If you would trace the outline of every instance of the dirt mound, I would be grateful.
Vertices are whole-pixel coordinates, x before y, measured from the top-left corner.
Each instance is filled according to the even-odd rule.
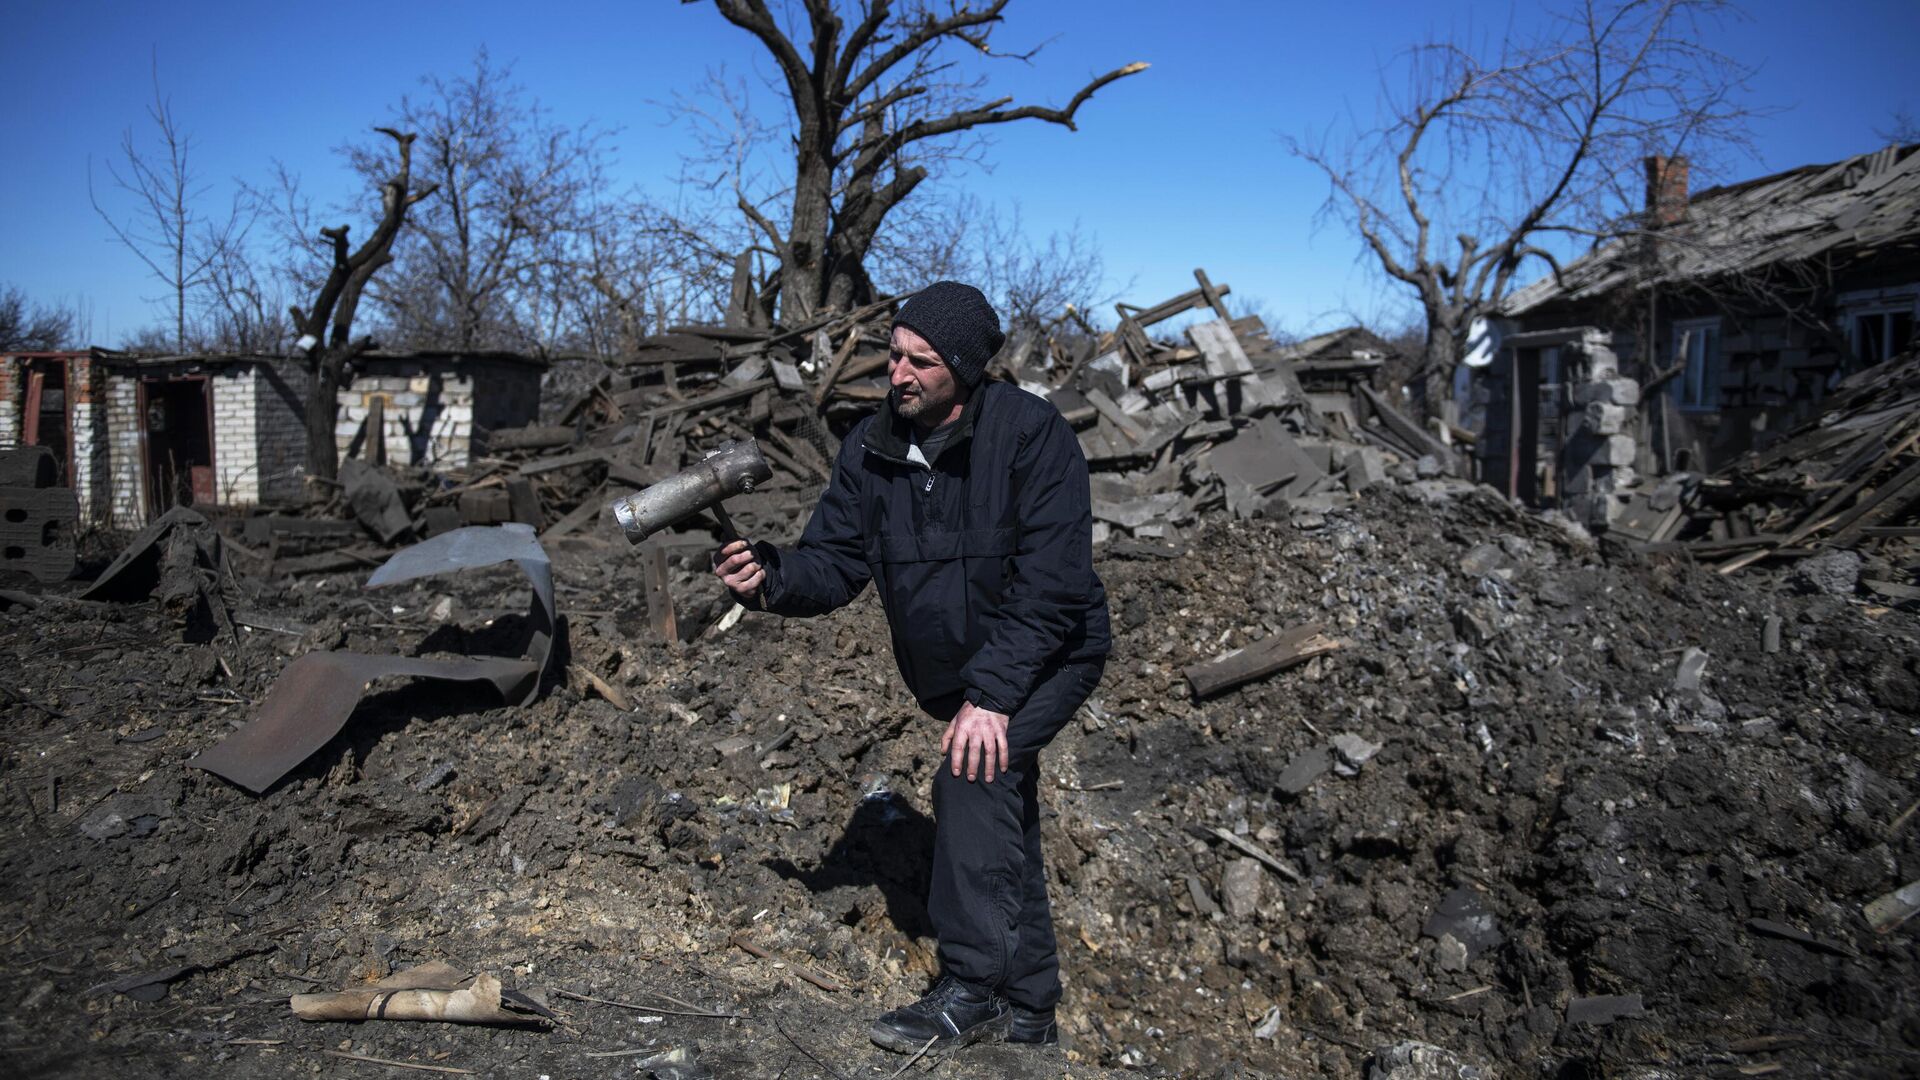
[[[973,1075],[1095,1075],[1107,1068],[1189,1075],[1359,1075],[1397,1072],[1423,1042],[1498,1075],[1635,1076],[1718,1073],[1776,1060],[1793,1074],[1910,1075],[1920,1060],[1913,929],[1871,933],[1861,905],[1915,878],[1920,619],[1756,575],[1735,579],[1613,550],[1452,481],[1379,489],[1354,508],[1200,527],[1179,558],[1101,556],[1118,642],[1102,688],[1048,753],[1048,850],[1067,987],[1064,1052],[975,1049],[954,1065]],[[922,988],[934,967],[923,903],[938,730],[900,690],[877,603],[805,623],[749,614],[721,630],[727,606],[692,549],[675,573],[682,646],[654,643],[630,551],[586,539],[551,545],[570,675],[526,708],[448,684],[377,684],[342,735],[258,798],[186,764],[248,717],[291,656],[320,648],[432,656],[478,649],[529,608],[526,580],[508,567],[367,592],[361,574],[227,584],[237,629],[193,645],[158,607],[58,600],[0,611],[11,666],[5,721],[4,966],[20,997],[6,1019],[9,1054],[24,1075],[345,1072],[328,1050],[503,1074],[585,1075],[643,1060],[589,1055],[690,1046],[718,1076],[887,1075],[901,1062],[865,1044],[865,1021]],[[508,984],[647,1006],[632,1011],[549,995],[565,1025],[550,1033],[400,1024],[302,1025],[285,1008],[289,993],[357,985],[436,957]],[[1309,621],[1343,646],[1290,671],[1196,702],[1183,668]],[[183,968],[138,995],[102,986]]]

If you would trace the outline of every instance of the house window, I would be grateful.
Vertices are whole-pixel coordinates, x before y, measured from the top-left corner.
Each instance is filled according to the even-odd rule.
[[[1904,309],[1879,311],[1852,315],[1849,328],[1849,338],[1855,357],[1864,366],[1872,366],[1902,354],[1913,343],[1914,311],[1909,307]]]
[[[1683,363],[1684,367],[1670,384],[1670,393],[1675,403],[1682,408],[1700,410],[1718,409],[1719,405],[1718,383],[1722,366],[1720,319],[1715,318],[1679,322],[1674,325],[1673,354],[1676,363]]]

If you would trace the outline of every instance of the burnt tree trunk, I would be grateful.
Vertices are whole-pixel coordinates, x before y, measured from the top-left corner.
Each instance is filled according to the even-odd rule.
[[[352,327],[361,295],[374,273],[393,259],[390,252],[410,207],[437,191],[437,184],[416,188],[411,183],[411,147],[415,136],[384,128],[378,129],[397,143],[399,160],[395,175],[382,185],[382,217],[369,239],[357,250],[349,250],[347,225],[321,230],[333,256],[329,274],[310,309],[292,308],[293,321],[306,344],[309,387],[305,410],[307,467],[310,476],[330,482],[338,477],[338,458],[336,431],[339,388],[349,380],[353,359],[373,346],[371,340],[352,338]]]

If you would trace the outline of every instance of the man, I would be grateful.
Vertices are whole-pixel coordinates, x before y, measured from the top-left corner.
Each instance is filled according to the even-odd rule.
[[[818,615],[842,607],[873,580],[886,612],[899,671],[925,712],[946,723],[933,791],[936,828],[928,914],[938,937],[942,977],[925,997],[876,1020],[870,1035],[881,1046],[904,1052],[990,1040],[1057,1043],[1058,964],[1046,891],[1037,790],[1038,755],[1095,688],[1111,642],[1105,592],[1092,567],[1088,470],[1074,434],[1052,405],[1007,383],[982,383],[986,366],[1004,341],[995,312],[977,288],[943,280],[912,296],[892,323],[889,406],[854,426],[845,441],[826,489],[797,546],[787,549],[735,540],[720,551],[714,571],[743,604],[790,616]]]

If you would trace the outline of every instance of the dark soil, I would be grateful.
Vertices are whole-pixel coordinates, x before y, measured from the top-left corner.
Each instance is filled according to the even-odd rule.
[[[1180,558],[1102,558],[1118,639],[1104,684],[1047,755],[1048,849],[1067,989],[1064,1050],[979,1047],[911,1066],[948,1075],[1361,1076],[1376,1049],[1418,1039],[1506,1077],[1730,1076],[1777,1061],[1790,1076],[1920,1075],[1920,978],[1914,923],[1876,936],[1861,905],[1919,876],[1920,619],[1861,600],[1795,591],[1785,576],[1736,576],[1608,551],[1482,493],[1429,482],[1385,490],[1327,517],[1201,526]],[[571,675],[527,708],[443,683],[376,684],[343,735],[262,796],[186,765],[245,719],[293,654],[317,648],[444,655],[508,636],[528,589],[512,567],[367,592],[363,573],[273,581],[237,572],[220,584],[231,603],[311,625],[305,633],[202,634],[156,604],[14,606],[1,612],[2,700],[0,966],[12,996],[0,1034],[5,1072],[21,1076],[427,1076],[326,1055],[329,1050],[529,1079],[642,1074],[620,1051],[690,1046],[719,1077],[890,1077],[905,1061],[866,1042],[867,1021],[922,991],[934,969],[924,905],[937,729],[903,694],[871,596],[832,618],[790,622],[752,613],[720,631],[727,604],[691,547],[674,584],[685,645],[653,641],[636,557],[624,543],[574,539],[552,551],[573,663],[632,698],[624,712]],[[509,987],[744,1015],[724,1020],[547,998],[564,1023],[551,1032],[394,1023],[304,1024],[289,1013],[289,994],[356,985],[435,957],[499,976]],[[1181,668],[1309,620],[1344,642],[1342,650],[1204,703],[1191,699]],[[1570,1001],[1640,994],[1643,1012],[1604,1025],[1568,1021]],[[101,984],[184,965],[161,1000],[140,1001]],[[1244,866],[1218,827],[1298,868],[1303,883]],[[1381,747],[1355,769],[1326,747],[1345,733]],[[1708,654],[1698,691],[1674,687],[1689,647]],[[1781,652],[1761,650],[1767,616],[1784,620]],[[795,977],[800,964],[844,985],[830,993]],[[776,958],[760,959],[730,943],[739,933]]]

